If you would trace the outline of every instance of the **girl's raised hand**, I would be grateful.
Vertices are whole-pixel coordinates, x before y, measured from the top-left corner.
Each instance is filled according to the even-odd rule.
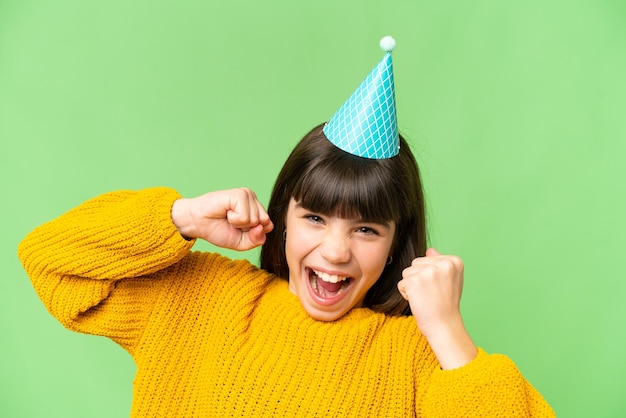
[[[175,201],[172,207],[171,216],[174,224],[182,235],[189,239],[201,238],[219,247],[243,251],[251,249],[264,243],[267,235],[274,227],[266,211],[252,190],[245,188],[240,188],[208,193],[195,198],[182,198]]]
[[[421,332],[428,340],[443,369],[450,369],[462,366],[472,360],[477,354],[477,350],[465,328],[461,315],[460,306],[463,284],[463,274],[464,268],[462,260],[457,256],[443,255],[431,248],[427,250],[426,256],[415,259],[410,266],[403,271],[403,278],[398,284],[398,288],[402,295],[408,300],[414,317]]]

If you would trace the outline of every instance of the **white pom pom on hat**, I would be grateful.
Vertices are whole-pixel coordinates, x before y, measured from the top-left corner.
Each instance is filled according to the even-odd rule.
[[[396,45],[396,43],[395,39],[391,36],[384,36],[380,41],[380,46],[384,51],[389,52],[393,51]]]

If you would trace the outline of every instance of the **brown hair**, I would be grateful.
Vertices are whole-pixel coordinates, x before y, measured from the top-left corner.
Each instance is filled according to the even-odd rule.
[[[367,293],[363,306],[388,315],[411,315],[408,303],[398,291],[397,284],[402,278],[402,272],[416,257],[425,255],[426,246],[425,207],[417,162],[404,138],[400,135],[400,150],[397,156],[386,159],[369,159],[356,156],[341,150],[327,140],[322,131],[323,123],[311,130],[295,147],[286,161],[275,182],[267,211],[274,224],[274,231],[270,234],[262,248],[260,264],[262,268],[287,280],[289,273],[283,242],[287,210],[292,197],[304,207],[312,211],[329,216],[348,218],[359,217],[367,221],[378,222],[396,221],[396,230],[392,251],[393,261],[386,267],[378,280]]]

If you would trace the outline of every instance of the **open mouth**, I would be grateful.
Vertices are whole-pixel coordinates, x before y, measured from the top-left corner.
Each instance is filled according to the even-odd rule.
[[[347,276],[335,275],[312,269],[308,269],[310,289],[318,301],[324,304],[331,304],[336,302],[343,297],[343,295],[350,286],[354,279]]]

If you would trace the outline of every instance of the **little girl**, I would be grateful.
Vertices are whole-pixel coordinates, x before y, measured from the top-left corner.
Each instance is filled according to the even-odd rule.
[[[19,254],[38,294],[50,312],[71,330],[110,337],[134,357],[137,367],[131,417],[244,416],[465,417],[476,416],[554,416],[553,411],[506,356],[488,354],[474,345],[464,326],[459,309],[463,280],[463,263],[458,257],[443,255],[426,247],[424,200],[417,164],[407,144],[397,131],[390,51],[328,123],[317,126],[296,145],[276,180],[267,212],[252,191],[245,188],[213,192],[194,198],[184,198],[170,188],[112,192],[95,198],[31,232],[20,245]],[[233,261],[218,254],[190,251],[197,238],[227,249],[246,250],[262,245],[260,269],[244,260]]]

